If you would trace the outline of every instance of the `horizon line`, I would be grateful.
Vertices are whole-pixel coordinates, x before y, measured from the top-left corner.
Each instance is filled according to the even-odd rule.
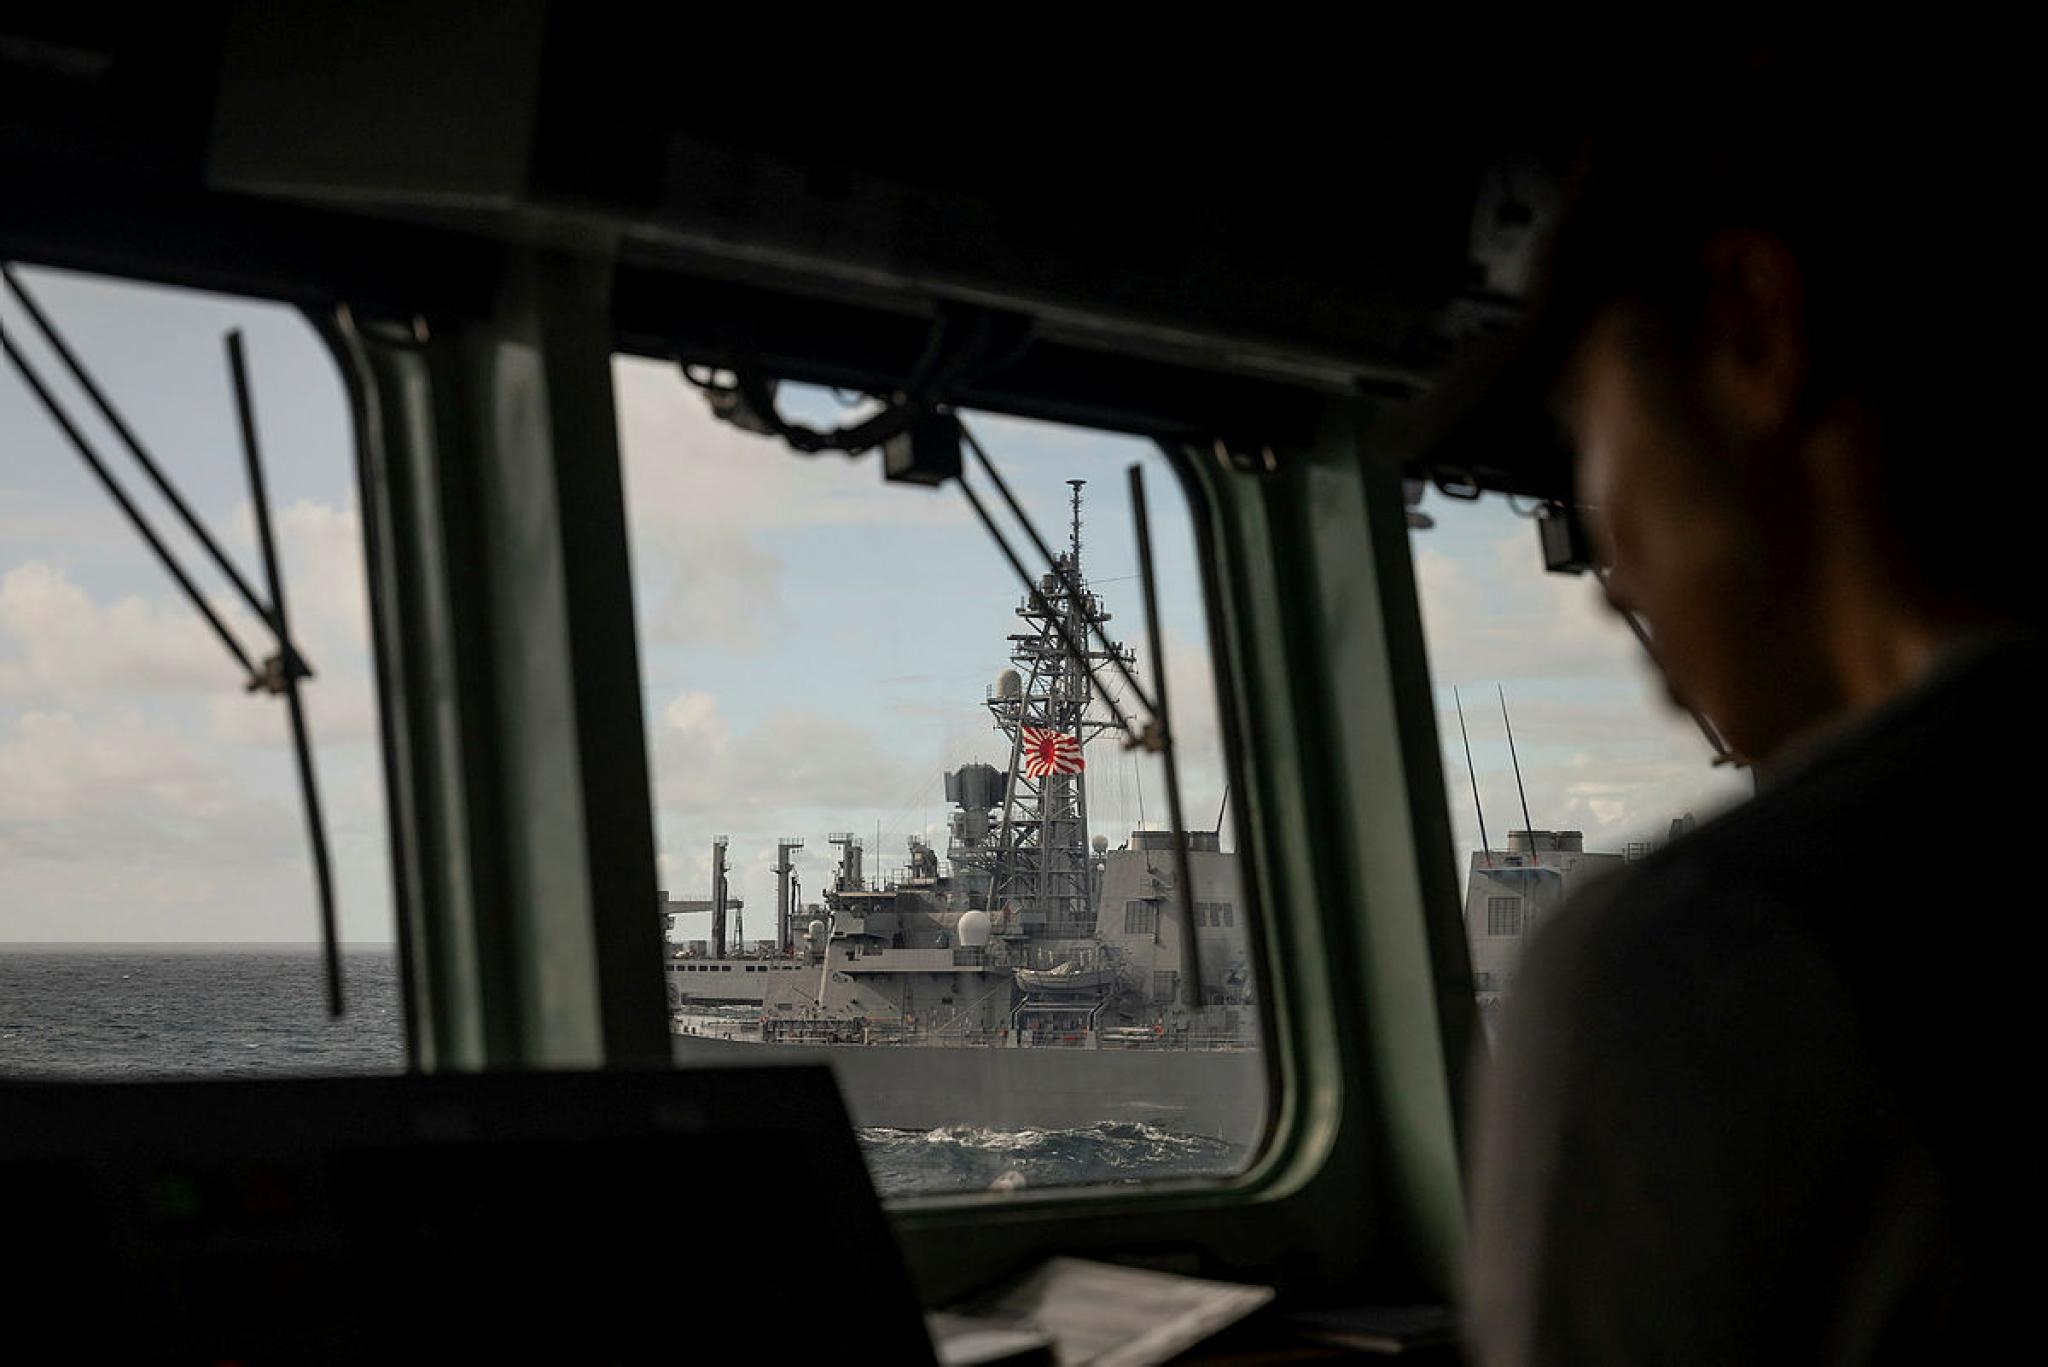
[[[240,940],[164,940],[148,941],[126,940],[26,940],[0,939],[0,951],[12,948],[49,948],[72,949],[111,948],[248,948],[317,950],[322,946],[319,940],[286,941]],[[395,940],[381,941],[348,941],[339,946],[344,951],[396,948]]]

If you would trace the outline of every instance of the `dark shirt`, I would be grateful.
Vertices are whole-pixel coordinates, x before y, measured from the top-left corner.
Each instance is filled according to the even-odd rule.
[[[1958,647],[1920,687],[1763,785],[1756,799],[1574,898],[1533,941],[1505,1013],[1479,1108],[1468,1303],[1473,1346],[1484,1365],[1965,1362],[2032,1337],[2043,1256],[2043,1157],[2048,1128],[2037,1112],[2045,901],[2033,854],[2047,838],[2039,792],[2047,777],[2048,652],[2036,638],[2005,636]]]

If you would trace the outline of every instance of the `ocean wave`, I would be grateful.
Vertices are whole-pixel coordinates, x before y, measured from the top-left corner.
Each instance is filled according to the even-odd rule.
[[[869,1128],[860,1131],[861,1144],[879,1193],[888,1197],[966,1190],[1006,1190],[1105,1183],[1127,1184],[1164,1178],[1228,1174],[1241,1169],[1247,1157],[1245,1149],[1214,1138],[1178,1133],[1141,1122],[1105,1122],[1081,1128],[1002,1131],[970,1126],[951,1126],[925,1131]]]

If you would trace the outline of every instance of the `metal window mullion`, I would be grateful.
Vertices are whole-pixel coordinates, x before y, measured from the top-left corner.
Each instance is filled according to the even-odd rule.
[[[464,349],[478,459],[473,503],[487,634],[479,680],[491,697],[490,736],[498,767],[491,843],[503,869],[502,898],[485,922],[511,938],[507,978],[520,1062],[542,1066],[651,1065],[668,1060],[648,768],[612,385],[608,262],[535,249],[511,252],[503,292],[490,326],[473,330]]]
[[[435,375],[433,352],[391,327],[362,325],[345,313],[322,323],[358,391],[364,528],[376,640],[397,921],[412,1061],[421,1070],[474,1069],[508,1061],[505,1030],[493,1030],[479,946],[477,907],[486,899],[471,805],[489,778],[476,773],[479,693],[464,686],[466,620],[459,521],[451,525],[449,487],[462,463],[456,427],[437,421],[436,402],[448,403],[450,375]]]

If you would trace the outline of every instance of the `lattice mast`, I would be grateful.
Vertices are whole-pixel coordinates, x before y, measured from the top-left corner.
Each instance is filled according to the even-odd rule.
[[[991,900],[993,909],[1015,911],[1023,927],[1067,936],[1093,933],[1097,901],[1089,842],[1085,770],[1032,777],[1025,762],[1024,731],[1033,729],[1070,735],[1083,746],[1113,723],[1090,716],[1091,674],[1119,657],[1129,666],[1134,654],[1112,639],[1106,648],[1095,637],[1090,624],[1110,621],[1082,572],[1082,480],[1067,480],[1072,490],[1070,547],[1017,610],[1027,629],[1009,636],[1015,679],[1008,675],[987,703],[996,725],[1011,741]],[[1067,649],[1059,624],[1081,653]]]

